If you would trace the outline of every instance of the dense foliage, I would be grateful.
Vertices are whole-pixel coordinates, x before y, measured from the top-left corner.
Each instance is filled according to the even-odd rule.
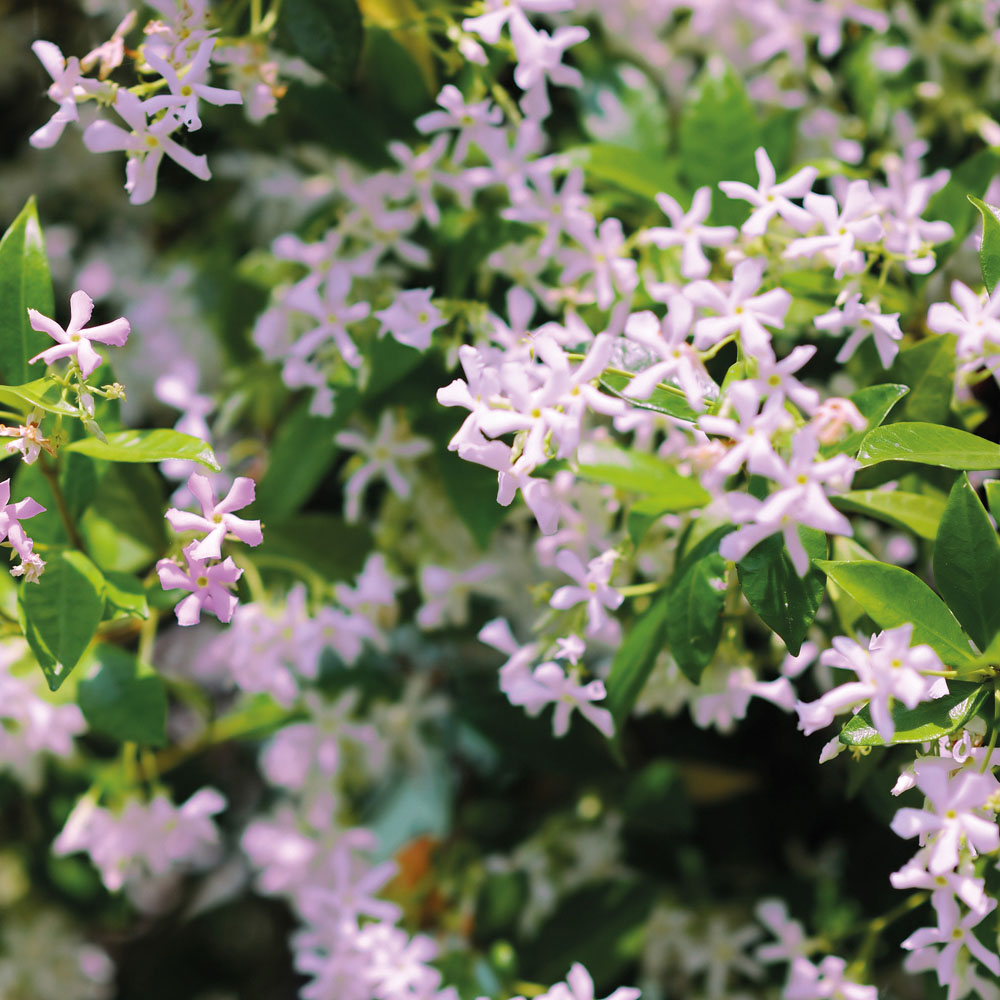
[[[874,1000],[877,996],[999,1000],[1000,767],[1000,394],[1000,7],[990,0],[881,6],[846,0],[248,0],[150,0],[146,10],[115,0],[52,1],[4,14],[0,93],[9,144],[0,168],[0,437],[0,536],[12,558],[0,585],[0,998],[392,1000],[746,998]]]

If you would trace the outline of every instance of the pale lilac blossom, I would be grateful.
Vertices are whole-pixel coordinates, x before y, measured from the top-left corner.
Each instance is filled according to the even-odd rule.
[[[52,319],[31,308],[27,310],[32,329],[46,333],[56,341],[56,345],[41,352],[28,360],[30,364],[42,359],[47,365],[63,358],[74,358],[84,379],[88,378],[101,364],[102,358],[93,348],[92,341],[117,346],[124,345],[130,333],[130,323],[123,317],[109,323],[85,329],[91,317],[94,303],[86,292],[79,290],[71,295],[71,318],[68,326],[65,330]]]

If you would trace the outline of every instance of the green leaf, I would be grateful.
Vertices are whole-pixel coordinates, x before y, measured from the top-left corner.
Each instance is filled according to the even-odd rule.
[[[936,248],[935,255],[938,269],[950,257],[972,229],[976,216],[975,209],[968,199],[968,192],[980,197],[984,195],[991,181],[1000,170],[1000,156],[991,149],[983,149],[974,154],[952,170],[947,184],[932,196],[923,215],[926,219],[947,221],[954,230],[954,238]]]
[[[933,336],[904,348],[900,351],[886,375],[889,382],[906,384],[911,390],[894,415],[899,420],[921,420],[932,423],[945,423],[950,412],[954,381],[956,337],[950,334]]]
[[[592,143],[569,151],[573,164],[579,164],[590,178],[610,183],[646,200],[653,200],[658,193],[677,194],[678,181],[676,174],[662,157],[652,157],[632,148],[606,143]]]
[[[374,542],[368,529],[358,524],[349,525],[339,516],[319,512],[307,511],[280,523],[269,522],[266,527],[266,543],[259,556],[262,569],[270,566],[268,559],[284,560],[288,569],[295,573],[299,572],[292,563],[297,562],[330,581],[350,580],[362,570],[367,555],[373,550]]]
[[[1000,480],[991,479],[984,482],[984,486],[990,511],[996,520],[1000,515]]]
[[[936,537],[939,523],[946,504],[940,497],[895,490],[876,489],[850,492],[830,497],[833,505],[840,510],[865,514],[882,521],[911,531],[922,538],[932,539]]]
[[[357,402],[357,392],[346,389],[337,391],[334,414],[329,417],[317,417],[308,412],[309,403],[304,401],[280,424],[269,449],[269,466],[257,486],[252,516],[266,520],[283,521],[296,512],[312,495],[331,467],[338,451],[334,438],[354,410]]]
[[[711,498],[695,479],[684,476],[666,460],[645,452],[630,451],[610,445],[585,445],[579,449],[579,463],[575,470],[578,477],[586,481],[610,485],[629,491],[655,496],[662,504],[661,511],[681,511],[706,504]]]
[[[629,714],[644,686],[659,654],[666,646],[670,603],[669,593],[665,590],[658,594],[648,609],[631,625],[614,659],[606,684],[607,696],[605,705],[611,712],[615,722],[616,738],[622,724]]]
[[[115,462],[142,463],[154,463],[174,459],[194,461],[216,472],[221,470],[211,448],[201,439],[170,429],[149,430],[128,430],[108,434],[105,442],[93,437],[81,439],[66,446],[64,451]]]
[[[143,667],[132,654],[116,646],[102,644],[97,647],[96,657],[101,667],[95,676],[80,682],[77,698],[80,708],[90,728],[121,742],[134,742],[145,746],[161,747],[166,745],[167,692],[163,681],[148,667]]]
[[[507,517],[510,509],[497,503],[497,475],[492,470],[460,459],[456,452],[448,451],[446,447],[438,447],[435,453],[439,481],[450,501],[455,513],[468,529],[481,550],[488,549],[494,533]],[[448,438],[437,438],[444,445]]]
[[[33,308],[51,318],[55,311],[51,278],[35,201],[32,196],[0,240],[0,382],[16,385],[27,382],[30,375],[29,359],[52,344],[51,338],[30,328],[27,308]]]
[[[27,410],[36,407],[44,411],[65,415],[76,416],[78,412],[77,407],[62,400],[62,387],[48,375],[44,377],[22,385],[8,386],[0,386],[0,400],[9,405]]]
[[[840,441],[822,447],[821,452],[824,457],[840,454],[856,455],[864,438],[868,432],[881,424],[899,400],[903,398],[909,391],[906,385],[888,383],[865,387],[852,394],[849,398],[867,422],[867,427],[860,431],[853,431]]]
[[[951,427],[922,422],[902,422],[875,428],[866,435],[858,455],[861,465],[866,467],[889,461],[904,461],[958,470],[990,470],[1000,468],[1000,446],[968,432]]]
[[[654,496],[640,499],[631,505],[626,518],[626,525],[629,536],[635,545],[639,544],[651,526],[667,513],[673,512],[668,502],[665,506],[663,499]]]
[[[682,180],[691,191],[708,184],[714,192],[719,181],[733,180],[756,184],[757,176],[754,158],[755,149],[761,145],[761,131],[751,102],[740,77],[728,66],[721,72],[710,62],[695,81],[693,99],[686,103],[679,130],[679,171]],[[746,205],[717,193],[713,200],[712,221],[722,224],[739,224],[748,216]]]
[[[672,656],[686,676],[696,685],[700,680],[702,673],[714,656],[721,633],[723,608],[725,603],[725,561],[718,551],[720,538],[728,532],[728,527],[715,532],[700,542],[679,567],[669,591],[667,635]]]
[[[634,375],[629,373],[615,372],[604,372],[600,377],[600,384],[615,396],[625,399],[633,406],[650,410],[688,421],[694,422],[698,415],[689,405],[686,398],[679,389],[672,390],[658,386],[647,399],[639,400],[626,396],[624,392]]]
[[[979,256],[982,275],[987,290],[991,295],[1000,275],[1000,220],[997,215],[997,210],[973,195],[967,195],[968,199],[981,213],[983,221],[983,232]]]
[[[131,574],[119,572],[105,572],[104,577],[103,597],[112,608],[129,616],[148,619],[149,611],[145,588],[140,580]]]
[[[893,744],[933,742],[965,725],[980,709],[992,689],[992,684],[979,684],[948,680],[949,694],[938,699],[920,704],[913,709],[907,709],[902,703],[894,702],[891,709],[895,730]],[[839,736],[840,741],[849,746],[881,746],[885,744],[874,727],[869,709],[867,706],[844,725]]]
[[[285,0],[281,15],[282,26],[300,56],[327,76],[332,83],[343,88],[352,82],[359,61],[364,34],[361,13],[355,0]]]
[[[933,569],[935,585],[956,617],[981,650],[985,650],[1000,628],[1000,544],[989,516],[969,482],[967,475],[963,474],[956,480],[947,502],[936,539],[933,558]]]
[[[38,583],[22,583],[18,597],[18,617],[26,638],[42,669],[51,690],[57,690],[79,661],[91,640],[101,620],[104,602],[101,592],[101,577],[99,571],[80,552],[63,552],[50,557]]]
[[[792,563],[781,535],[777,533],[759,543],[737,564],[739,580],[746,599],[763,622],[783,639],[790,653],[797,655],[822,601],[825,588],[824,575],[811,566],[804,578],[799,576]],[[811,561],[822,560],[827,554],[827,539],[823,532],[800,525],[797,532]]]
[[[129,573],[147,568],[167,546],[167,525],[162,515],[163,499],[162,482],[155,470],[146,465],[111,463],[100,480],[93,500],[81,518],[80,527],[90,554],[103,570]]]
[[[917,576],[897,566],[874,561],[818,561],[817,566],[844,591],[856,601],[881,629],[890,629],[909,623],[914,625],[912,644],[929,644],[948,666],[962,666],[974,660],[974,655],[967,637],[943,601]]]

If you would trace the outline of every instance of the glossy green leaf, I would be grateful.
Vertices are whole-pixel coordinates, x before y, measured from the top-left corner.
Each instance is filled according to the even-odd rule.
[[[983,222],[983,231],[979,258],[983,280],[990,295],[1000,277],[1000,220],[997,215],[998,210],[973,195],[968,195],[968,199],[980,212]]]
[[[92,729],[121,742],[134,742],[145,746],[161,747],[166,745],[167,692],[163,681],[149,667],[143,668],[133,654],[115,646],[103,644],[96,649],[96,658],[101,667],[96,675],[80,682],[77,698],[79,706],[88,724]]]
[[[956,480],[947,502],[936,539],[933,560],[933,568],[935,585],[956,617],[981,651],[985,650],[1000,628],[1000,540],[987,512],[969,482],[966,474]]]
[[[906,529],[923,538],[932,539],[936,537],[939,523],[945,508],[945,502],[940,497],[897,490],[876,489],[850,492],[830,497],[833,504],[839,510],[865,514],[883,522]]]
[[[789,651],[794,655],[798,653],[823,599],[825,580],[823,574],[811,567],[804,578],[799,576],[792,563],[781,535],[776,534],[759,543],[737,565],[739,580],[746,599],[762,621],[783,639]],[[799,526],[799,536],[811,560],[821,560],[827,556],[827,539],[824,533],[815,529]]]
[[[866,434],[882,423],[893,408],[909,391],[907,385],[888,383],[862,388],[849,397],[867,422],[866,429],[859,431],[852,431],[841,440],[825,446],[821,450],[823,455],[843,454],[856,455]]]
[[[958,470],[988,470],[1000,468],[1000,446],[968,432],[950,427],[921,422],[904,422],[878,427],[868,432],[857,455],[862,466],[870,466],[889,461],[904,461]]]
[[[662,511],[677,511],[705,505],[711,498],[695,479],[682,475],[669,461],[649,453],[625,450],[612,445],[583,445],[579,451],[579,461],[575,471],[578,477],[586,481],[610,485],[640,494],[653,495],[662,503]]]
[[[627,400],[633,406],[654,411],[673,417],[693,422],[697,419],[697,414],[689,405],[681,389],[671,389],[661,386],[656,388],[647,399],[638,400],[625,395],[624,391],[634,376],[633,374],[621,372],[604,372],[600,378],[600,384],[614,395]]]
[[[695,81],[692,97],[686,104],[679,128],[679,170],[682,181],[692,190],[707,184],[714,192],[712,220],[717,223],[740,224],[749,212],[745,203],[729,199],[715,189],[718,182],[725,180],[742,181],[756,185],[757,175],[754,159],[755,149],[761,145],[761,130],[742,79],[728,65],[721,72],[711,61]]]
[[[38,218],[35,200],[32,196],[0,240],[0,382],[18,386],[29,380],[31,370],[27,360],[53,344],[51,338],[30,328],[27,308],[33,308],[51,318],[55,312],[52,285],[42,232]]]
[[[886,376],[889,382],[906,384],[911,390],[892,415],[896,420],[944,423],[950,411],[954,385],[954,376],[956,360],[954,334],[932,336],[903,348],[896,357]]]
[[[907,709],[901,702],[893,702],[891,713],[895,727],[894,744],[933,742],[955,731],[966,724],[982,706],[992,689],[992,685],[948,680],[949,694],[935,700],[919,704],[913,709]],[[844,725],[839,736],[840,741],[849,746],[884,746],[884,742],[874,727],[869,708],[866,706]]]
[[[281,24],[299,56],[321,72],[333,83],[340,87],[346,87],[353,79],[360,57],[364,34],[361,13],[355,0],[285,0],[281,12]]]
[[[27,411],[34,407],[53,413],[74,416],[78,413],[77,407],[61,399],[62,389],[55,380],[48,376],[21,385],[9,386],[0,386],[0,400],[10,406]]]
[[[115,462],[142,463],[154,463],[174,459],[194,461],[214,471],[221,471],[211,448],[201,439],[170,429],[149,430],[128,430],[108,434],[105,442],[93,437],[81,439],[66,446],[65,451]]]
[[[983,485],[985,490],[990,511],[995,519],[1000,517],[1000,480],[986,480]]]
[[[101,620],[104,602],[101,592],[100,573],[80,552],[65,552],[51,555],[38,583],[22,583],[18,597],[18,617],[26,638],[42,669],[51,690],[57,690],[79,661],[91,640]]]
[[[631,711],[654,666],[657,657],[666,645],[670,602],[668,593],[665,589],[657,595],[650,606],[630,627],[616,654],[606,683],[607,695],[605,705],[611,712],[615,722],[616,734]]]
[[[686,676],[694,683],[698,683],[704,670],[712,660],[721,634],[723,612],[725,601],[725,561],[718,552],[719,540],[729,529],[724,529],[713,533],[697,545],[679,568],[670,586],[667,620],[667,636],[672,656]]]
[[[960,666],[970,663],[974,656],[969,640],[947,606],[919,577],[900,567],[876,561],[821,561],[816,564],[844,591],[854,598],[881,629],[890,629],[909,623],[914,625],[912,644],[929,644],[948,666]]]
[[[676,174],[662,157],[654,158],[634,149],[607,143],[592,143],[572,150],[568,154],[574,162],[582,166],[586,175],[592,179],[612,184],[651,202],[659,192],[676,193],[677,185]]]

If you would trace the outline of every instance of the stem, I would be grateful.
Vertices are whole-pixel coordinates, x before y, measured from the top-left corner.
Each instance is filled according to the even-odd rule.
[[[618,593],[626,597],[632,597],[645,595],[654,593],[663,588],[662,584],[654,582],[639,584],[617,588]]]
[[[253,733],[291,719],[297,713],[272,703],[264,712],[260,706],[250,706],[247,711],[234,713],[217,721],[210,723],[201,737],[189,744],[169,748],[155,755],[153,764],[156,776],[160,776],[190,758],[212,747]]]
[[[1000,730],[1000,691],[994,690],[994,716],[989,740],[980,770],[981,773],[985,773],[989,767],[992,756],[997,743],[998,733]]]
[[[58,513],[73,547],[87,554],[87,547],[71,515],[59,482],[58,469],[50,463],[44,455],[40,454],[38,460],[40,469],[51,489]]]

